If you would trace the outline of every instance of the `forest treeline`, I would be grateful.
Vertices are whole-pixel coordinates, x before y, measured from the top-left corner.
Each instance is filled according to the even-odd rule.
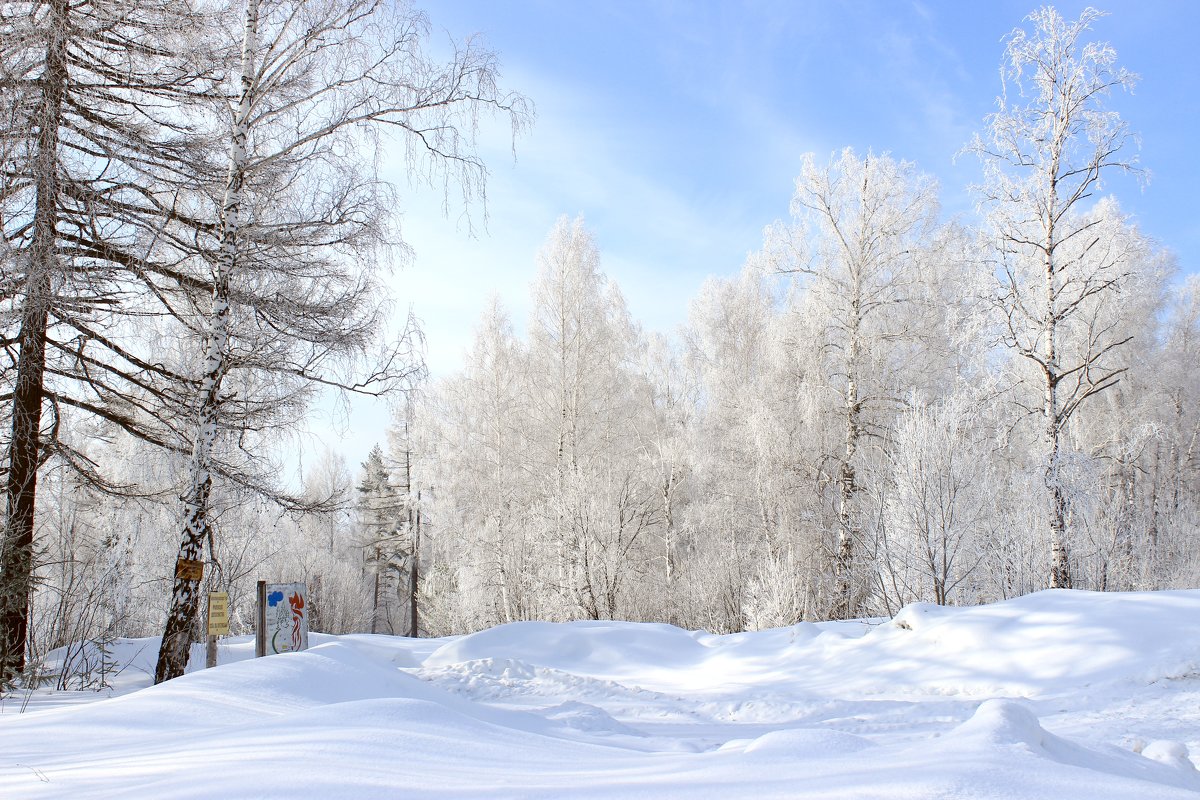
[[[479,319],[465,365],[457,374],[424,382],[406,336],[372,359],[383,310],[367,263],[386,244],[385,192],[347,148],[363,121],[399,125],[421,165],[449,160],[452,181],[478,187],[482,165],[448,130],[467,125],[479,104],[524,123],[525,101],[496,89],[493,56],[467,47],[446,69],[459,79],[440,84],[425,71],[388,75],[400,96],[380,99],[379,63],[411,64],[416,48],[359,53],[359,37],[345,45],[364,60],[320,60],[356,17],[336,23],[325,39],[270,13],[310,7],[262,2],[273,44],[259,52],[272,69],[254,67],[257,37],[245,15],[229,30],[237,45],[229,74],[193,71],[153,124],[129,111],[129,141],[151,134],[206,142],[202,158],[186,150],[120,150],[101,170],[93,139],[116,148],[83,101],[63,104],[66,122],[56,145],[35,124],[6,162],[32,171],[10,179],[5,220],[10,421],[4,585],[10,598],[32,598],[30,655],[83,642],[71,656],[81,663],[103,656],[102,642],[164,630],[183,647],[196,633],[196,598],[206,589],[229,591],[235,631],[247,631],[255,579],[303,580],[310,586],[314,628],[435,635],[519,620],[641,619],[723,632],[892,612],[911,602],[982,604],[1048,587],[1127,590],[1193,585],[1199,576],[1194,537],[1200,511],[1200,280],[1182,278],[1166,249],[1142,235],[1103,179],[1138,171],[1131,130],[1112,106],[1135,81],[1109,46],[1088,40],[1099,11],[1066,21],[1051,8],[1039,9],[1004,41],[1004,92],[965,151],[979,162],[978,216],[946,220],[938,205],[939,186],[912,163],[884,152],[804,156],[790,207],[733,277],[711,278],[691,301],[687,323],[670,335],[643,332],[602,267],[603,255],[583,220],[560,219],[537,255],[531,314],[521,334],[498,302]],[[404,390],[403,412],[360,470],[327,453],[306,471],[303,492],[286,493],[269,458],[284,431],[328,384],[366,391]],[[46,345],[39,408],[50,410],[33,425],[21,416],[26,331],[40,323]],[[467,117],[442,118],[441,92],[462,88],[462,73],[487,77],[456,98]],[[222,109],[222,126],[180,113],[194,92]],[[47,185],[35,156],[66,151],[61,189]],[[60,217],[44,252],[39,199],[53,188]],[[209,564],[203,583],[189,584],[170,573],[181,554]],[[13,515],[36,473],[36,537]],[[313,86],[361,86],[355,76],[367,69],[371,92],[314,98]],[[18,481],[19,436],[41,432],[38,454]],[[426,101],[434,117],[425,129],[410,115]],[[162,177],[200,164],[192,183]],[[32,89],[42,111],[48,106],[45,78]],[[434,87],[415,99],[414,74]]]

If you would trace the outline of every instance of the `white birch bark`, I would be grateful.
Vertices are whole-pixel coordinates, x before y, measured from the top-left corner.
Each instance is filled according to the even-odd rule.
[[[1006,342],[1034,370],[1041,401],[1027,406],[1040,412],[1044,450],[1044,479],[1050,550],[1049,578],[1052,588],[1072,587],[1068,540],[1069,504],[1061,470],[1067,422],[1084,401],[1117,383],[1124,369],[1111,363],[1111,354],[1129,341],[1109,329],[1085,332],[1086,341],[1069,354],[1064,348],[1066,331],[1103,297],[1121,292],[1130,269],[1123,257],[1111,258],[1097,247],[1099,218],[1084,213],[1103,172],[1135,169],[1134,159],[1119,155],[1130,135],[1126,123],[1103,105],[1113,89],[1131,89],[1137,76],[1115,66],[1116,54],[1108,44],[1081,41],[1101,12],[1089,8],[1075,21],[1067,21],[1048,6],[1030,15],[1034,31],[1015,30],[1008,39],[1001,75],[1019,91],[999,97],[1000,110],[988,118],[988,139],[977,136],[968,148],[984,161],[986,184],[978,189],[995,228],[1002,275],[997,302],[1004,320]]]
[[[214,276],[214,289],[209,317],[205,358],[196,411],[197,424],[187,488],[184,496],[182,536],[178,559],[202,562],[204,545],[211,537],[208,516],[212,479],[212,455],[217,436],[221,404],[221,386],[228,364],[230,282],[237,268],[243,190],[248,164],[247,144],[256,87],[255,57],[258,37],[258,0],[247,0],[241,59],[240,95],[233,119],[228,174],[222,205],[219,251]],[[183,674],[186,668],[192,635],[191,625],[197,614],[201,581],[175,575],[171,605],[156,667],[155,682],[159,683]]]
[[[936,210],[933,182],[908,163],[870,155],[860,159],[849,148],[827,166],[819,166],[811,155],[806,156],[791,208],[798,224],[793,229],[779,229],[780,240],[769,243],[778,271],[807,275],[808,302],[821,317],[829,363],[825,366],[830,415],[843,432],[834,472],[836,521],[832,559],[833,585],[827,613],[834,618],[851,618],[856,612],[856,548],[863,529],[858,468],[873,419],[898,403],[885,354],[893,345],[914,339],[917,333],[907,329],[900,308],[909,303],[919,254]]]

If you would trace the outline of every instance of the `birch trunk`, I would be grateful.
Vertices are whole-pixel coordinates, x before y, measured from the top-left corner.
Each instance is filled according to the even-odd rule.
[[[860,359],[859,322],[861,311],[859,281],[854,280],[855,294],[852,305],[852,319],[847,357],[848,375],[845,398],[845,434],[843,460],[839,471],[839,524],[837,546],[835,557],[835,596],[831,617],[835,619],[849,619],[854,613],[852,578],[854,554],[854,543],[860,529],[853,508],[858,487],[854,463],[857,453],[860,435],[859,412],[860,402],[858,384],[856,377]]]
[[[409,587],[410,637],[419,639],[420,633],[419,602],[421,533],[420,490],[417,494],[418,505],[413,518],[412,533],[413,537],[412,558],[410,566]]]
[[[1131,272],[1124,256],[1093,245],[1101,232],[1087,233],[1097,220],[1088,218],[1086,208],[1108,169],[1137,172],[1135,160],[1119,154],[1132,135],[1118,114],[1104,108],[1114,89],[1131,89],[1138,78],[1116,64],[1116,51],[1106,43],[1086,42],[1083,37],[1104,13],[1088,7],[1076,21],[1066,20],[1049,5],[1028,15],[1033,31],[1016,30],[1008,37],[1000,73],[1007,89],[998,99],[999,110],[988,117],[989,140],[976,136],[970,147],[983,161],[986,181],[977,189],[991,206],[1005,268],[998,302],[1006,323],[1005,343],[1037,369],[1043,419],[1044,483],[1050,543],[1049,583],[1056,588],[1072,587],[1069,553],[1069,497],[1063,486],[1061,463],[1067,423],[1085,400],[1117,384],[1126,368],[1112,357],[1128,340],[1109,330],[1092,330],[1085,319],[1102,296],[1117,297]],[[1082,321],[1085,333],[1072,321]]]
[[[1066,536],[1067,518],[1067,505],[1060,474],[1061,446],[1061,434],[1066,421],[1059,402],[1058,385],[1061,378],[1058,363],[1058,319],[1061,311],[1059,307],[1055,253],[1057,246],[1055,220],[1060,211],[1058,202],[1057,177],[1059,169],[1059,154],[1056,149],[1050,164],[1048,179],[1049,185],[1043,245],[1045,280],[1045,307],[1044,330],[1045,350],[1042,361],[1042,370],[1045,383],[1044,408],[1048,456],[1045,477],[1050,513],[1051,568],[1050,570],[1051,588],[1068,588],[1072,585]]]
[[[197,403],[195,436],[188,485],[184,498],[180,559],[202,561],[204,544],[211,539],[208,514],[212,480],[212,452],[216,437],[221,404],[221,385],[228,366],[229,314],[229,280],[237,267],[244,180],[248,166],[247,145],[250,115],[256,86],[254,62],[258,35],[258,0],[250,0],[247,4],[241,65],[241,85],[238,105],[233,123],[228,176],[223,199],[219,250],[216,267],[203,374]],[[155,673],[155,684],[183,675],[186,668],[198,608],[200,581],[176,575],[171,602]]]

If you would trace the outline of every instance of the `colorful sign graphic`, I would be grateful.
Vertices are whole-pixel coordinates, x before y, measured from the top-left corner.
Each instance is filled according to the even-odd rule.
[[[308,620],[305,583],[292,583],[290,584],[266,584],[265,632],[264,630],[266,655],[304,650],[308,647]]]

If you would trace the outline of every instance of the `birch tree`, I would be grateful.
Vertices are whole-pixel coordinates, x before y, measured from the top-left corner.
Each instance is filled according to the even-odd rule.
[[[823,339],[828,361],[828,389],[839,397],[836,417],[843,432],[840,453],[836,456],[837,528],[833,557],[834,586],[830,612],[834,618],[847,618],[855,611],[854,572],[855,548],[862,532],[859,469],[865,437],[880,431],[871,414],[899,401],[886,375],[889,348],[914,333],[903,329],[898,307],[912,300],[920,244],[930,230],[937,210],[935,183],[908,162],[897,161],[888,156],[857,156],[848,148],[827,165],[820,165],[811,154],[805,157],[792,202],[793,227],[774,229],[767,249],[775,251],[777,269],[801,275],[807,291],[805,300],[824,321]]]
[[[1200,277],[1192,275],[1172,292],[1164,325],[1165,333],[1156,362],[1156,394],[1160,409],[1158,416],[1163,435],[1154,443],[1152,515],[1148,533],[1148,562],[1166,585],[1186,586],[1193,582],[1196,573],[1195,560],[1178,557],[1192,550],[1193,535],[1200,512],[1196,489],[1200,484],[1200,370],[1195,369],[1200,360]]]
[[[444,535],[441,548],[455,560],[446,567],[455,573],[457,611],[480,626],[539,618],[543,556],[537,550],[528,509],[534,504],[538,489],[534,482],[527,405],[529,387],[523,345],[515,337],[510,320],[495,297],[478,321],[463,373],[441,382],[434,393],[429,423],[435,443],[434,480],[438,493],[437,512]]]
[[[884,591],[902,604],[916,600],[931,601],[940,605],[974,599],[960,594],[981,559],[980,541],[987,537],[998,516],[994,512],[996,484],[986,425],[980,425],[984,403],[962,387],[936,403],[925,407],[912,397],[909,410],[896,426],[892,451],[892,483],[885,502],[886,538],[881,556]]]
[[[1104,175],[1135,169],[1135,160],[1125,152],[1132,137],[1126,123],[1106,105],[1114,89],[1131,90],[1137,77],[1118,65],[1111,45],[1084,40],[1092,26],[1104,14],[1088,7],[1077,20],[1067,21],[1053,7],[1044,7],[1027,17],[1033,30],[1014,29],[1007,40],[1001,72],[1005,89],[987,123],[985,136],[977,135],[968,148],[982,160],[985,182],[977,189],[995,238],[999,284],[994,301],[1003,319],[1003,342],[1028,364],[1040,397],[1029,409],[1041,417],[1044,475],[1050,546],[1049,583],[1056,588],[1072,586],[1069,552],[1068,497],[1061,474],[1067,422],[1086,401],[1117,383],[1123,370],[1111,358],[1129,339],[1110,327],[1088,329],[1084,346],[1073,354],[1064,352],[1064,334],[1069,325],[1086,318],[1097,297],[1119,293],[1128,275],[1128,264],[1098,244],[1099,217],[1085,213]]]
[[[812,415],[802,406],[810,397],[811,374],[796,356],[792,329],[781,324],[784,310],[779,278],[758,257],[752,257],[735,278],[707,281],[689,307],[686,361],[700,389],[695,432],[691,438],[695,504],[687,514],[698,528],[691,541],[684,573],[689,584],[679,594],[692,624],[728,631],[753,626],[793,625],[808,611],[816,612],[811,594],[823,532],[814,520],[817,453]]]
[[[203,362],[196,380],[191,477],[184,493],[180,560],[199,561],[210,536],[206,513],[213,482],[213,457],[221,429],[237,433],[250,417],[301,408],[319,385],[375,394],[389,391],[411,376],[416,366],[407,336],[377,358],[367,358],[377,346],[386,310],[372,268],[390,236],[387,215],[395,200],[377,175],[379,136],[394,132],[408,153],[410,168],[459,186],[466,200],[482,189],[487,171],[473,149],[478,114],[494,110],[511,121],[515,131],[529,119],[526,100],[499,89],[497,57],[474,39],[457,49],[448,63],[438,64],[421,50],[429,28],[425,17],[407,4],[373,0],[246,0],[240,19],[240,52],[227,113],[228,150],[213,221],[200,255],[211,268],[212,298],[203,316]],[[177,575],[156,670],[156,683],[183,673],[197,607],[198,582]],[[257,388],[275,389],[238,402],[224,385],[237,370]]]
[[[688,379],[679,352],[667,338],[661,335],[651,335],[642,360],[642,383],[646,388],[652,412],[647,417],[647,424],[639,433],[639,450],[650,469],[657,474],[656,490],[661,526],[659,530],[660,554],[655,560],[661,563],[660,581],[666,617],[672,622],[678,611],[676,584],[679,580],[680,556],[687,546],[687,534],[680,518],[685,507],[692,454],[688,450],[688,437],[695,412],[697,387]]]
[[[626,600],[625,591],[643,562],[637,555],[658,509],[637,462],[634,435],[636,424],[633,354],[638,337],[619,291],[599,269],[599,249],[581,219],[558,221],[538,255],[539,275],[533,290],[534,305],[530,325],[529,368],[533,402],[531,427],[539,474],[544,483],[540,510],[548,547],[553,549],[552,583],[558,613],[569,619],[581,613],[593,619],[613,618]]]

